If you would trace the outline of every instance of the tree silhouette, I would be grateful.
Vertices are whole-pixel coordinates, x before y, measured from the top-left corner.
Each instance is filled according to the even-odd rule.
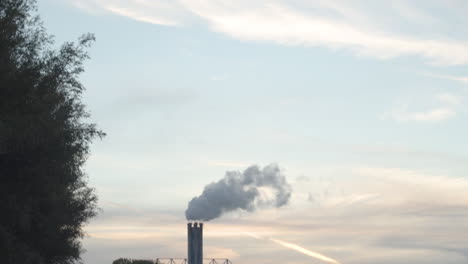
[[[85,50],[94,39],[93,35],[85,35],[76,43],[65,43],[57,50],[51,48],[53,42],[36,15],[36,2],[32,0],[0,0],[0,263],[10,264],[75,263],[79,261],[81,249],[80,239],[84,235],[82,227],[97,211],[96,206],[97,198],[92,188],[88,187],[82,167],[89,153],[89,145],[94,138],[104,136],[104,133],[96,128],[95,124],[87,123],[86,119],[89,115],[81,101],[81,95],[84,88],[77,78],[83,70],[82,61],[88,58]]]
[[[154,264],[155,262],[151,260],[142,260],[132,259],[120,258],[118,259],[113,261],[112,264]]]

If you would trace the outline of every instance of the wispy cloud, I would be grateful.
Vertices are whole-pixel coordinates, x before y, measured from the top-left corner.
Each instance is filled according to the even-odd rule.
[[[104,8],[112,13],[131,18],[138,21],[154,24],[170,26],[176,26],[180,24],[176,21],[169,19],[152,15],[146,15],[124,8],[113,6],[105,6]]]
[[[460,105],[462,100],[463,99],[459,96],[453,94],[447,93],[442,93],[437,95],[436,96],[436,97],[440,102],[451,105]]]
[[[339,264],[339,262],[329,257],[323,255],[317,252],[312,251],[295,244],[276,239],[269,239],[272,241],[284,247],[301,253],[306,255],[323,261],[328,263]]]
[[[298,99],[294,97],[286,97],[282,99],[279,102],[280,105],[289,105],[296,104],[298,101]]]
[[[449,75],[445,74],[440,74],[428,72],[418,72],[421,74],[430,77],[436,78],[449,80],[459,82],[466,84],[468,84],[468,77],[462,76]]]
[[[206,0],[151,1],[135,0],[120,1],[98,0],[73,0],[82,6],[87,2],[92,2],[116,14],[144,22],[165,25],[179,25],[188,23],[195,18],[208,22],[209,27],[214,31],[222,33],[243,41],[266,42],[287,45],[321,46],[336,49],[348,50],[360,56],[368,56],[380,59],[386,59],[408,55],[416,55],[421,57],[431,64],[446,65],[468,64],[468,42],[447,37],[413,37],[409,34],[393,33],[387,29],[373,24],[372,10],[359,10],[359,5],[352,9],[342,1],[330,1],[327,5],[323,0],[310,3],[299,1],[293,6],[290,2],[281,0],[252,2],[248,1]],[[411,6],[399,5],[399,12],[418,20],[428,20],[431,16]],[[397,15],[389,11],[386,15],[392,16],[397,19]],[[388,10],[395,9],[389,6]]]
[[[273,238],[271,238],[267,239],[257,234],[250,232],[242,232],[242,234],[244,234],[250,237],[260,240],[267,240],[273,242],[286,248],[303,254],[325,262],[328,263],[336,264],[340,264],[339,262],[329,257],[317,252],[310,250],[307,249],[296,244]]]
[[[207,165],[217,167],[236,168],[242,168],[248,166],[248,163],[246,162],[233,161],[223,160],[213,160],[207,159],[209,160],[205,160],[207,164]]]
[[[392,109],[381,115],[381,118],[385,119],[389,118],[401,122],[424,122],[431,123],[440,122],[455,117],[461,109],[462,103],[462,96],[453,93],[443,92],[432,96],[428,101],[432,101],[432,106],[426,108],[427,110],[418,111],[410,110],[408,103],[402,103],[398,104]],[[422,99],[418,99],[415,103],[410,104],[415,106],[425,102],[416,102],[421,100]]]
[[[295,10],[280,3],[269,4],[257,9],[244,8],[240,10],[212,5],[208,5],[208,1],[194,1],[188,6],[195,14],[209,21],[213,30],[224,33],[239,39],[249,41],[272,42],[285,45],[295,45],[326,46],[334,49],[339,48],[349,49],[360,55],[370,56],[382,59],[386,59],[402,55],[420,55],[435,64],[463,64],[468,62],[468,44],[454,41],[429,39],[416,39],[411,37],[395,35],[380,31],[374,31],[351,25],[331,19],[312,15]]]
[[[153,1],[147,0],[68,0],[76,7],[88,12],[95,14],[101,14],[110,13],[129,18],[138,21],[153,24],[167,26],[182,26],[187,18],[187,10],[182,6],[181,6],[177,0],[173,1],[169,0],[157,0]]]
[[[464,178],[457,178],[451,177],[444,175],[436,175],[426,174],[420,171],[397,168],[375,167],[370,167],[362,166],[360,167],[356,167],[353,172],[363,175],[400,182],[404,184],[408,184],[424,186],[429,186],[433,188],[443,189],[446,191],[451,188],[461,191],[463,188],[468,187],[468,179]]]
[[[264,211],[244,216],[228,215],[217,221],[206,223],[204,232],[207,256],[232,258],[233,262],[250,264],[259,263],[305,263],[310,256],[324,263],[371,264],[435,263],[466,263],[467,224],[468,210],[468,179],[428,174],[421,171],[387,167],[352,166],[345,170],[349,172],[332,183],[343,188],[345,193],[335,192],[327,196],[322,206],[313,205],[308,203],[303,207],[291,207],[274,213],[269,211]],[[90,254],[103,255],[109,263],[116,258],[124,256],[142,258],[147,257],[151,258],[172,256],[185,257],[186,224],[182,212],[164,213],[139,208],[139,213],[134,211],[133,206],[111,203],[105,203],[104,213],[85,230],[92,236],[85,241],[88,251],[84,256],[86,260]],[[372,202],[356,202],[349,206],[329,206],[341,197],[362,201],[374,197]],[[297,183],[306,189],[318,185],[312,178],[309,182]],[[279,250],[275,243],[292,252]],[[394,258],[404,254],[405,258]],[[248,239],[246,235],[256,239]]]
[[[229,79],[230,76],[228,74],[224,73],[224,74],[213,75],[208,78],[212,81],[223,81]]]
[[[393,8],[395,8],[398,13],[399,14],[404,18],[418,23],[431,24],[436,24],[440,22],[438,18],[428,13],[413,5],[411,2],[407,1],[392,1],[391,4]]]
[[[447,108],[436,108],[425,111],[418,112],[408,111],[406,106],[402,106],[392,110],[389,114],[383,116],[389,116],[393,119],[402,122],[416,121],[419,122],[438,122],[446,120],[452,118],[457,114],[454,110]]]
[[[325,201],[327,202],[322,205],[333,207],[342,207],[351,206],[359,203],[363,203],[367,201],[369,201],[378,197],[380,195],[373,193],[365,193],[361,194],[353,194],[345,196],[339,197],[334,197],[331,199]]]

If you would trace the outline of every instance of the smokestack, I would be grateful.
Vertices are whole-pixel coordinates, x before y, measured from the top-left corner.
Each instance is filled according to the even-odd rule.
[[[196,223],[198,222],[191,223],[191,222],[187,224],[187,228],[188,234],[187,232],[188,246],[188,264],[203,264],[203,223],[200,222]]]

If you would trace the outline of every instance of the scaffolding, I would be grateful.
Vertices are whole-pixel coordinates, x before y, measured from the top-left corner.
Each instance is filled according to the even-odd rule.
[[[187,259],[188,258],[158,258],[152,262],[154,262],[154,264],[188,264]],[[229,259],[215,258],[205,258],[204,260],[203,258],[203,263],[210,264],[232,264],[232,263]]]

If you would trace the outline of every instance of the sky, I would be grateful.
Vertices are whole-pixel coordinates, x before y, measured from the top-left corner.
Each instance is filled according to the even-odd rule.
[[[390,1],[288,0],[38,0],[38,11],[48,31],[55,36],[56,45],[75,40],[83,33],[94,33],[97,40],[89,50],[90,58],[85,65],[86,71],[80,78],[87,90],[82,98],[92,115],[90,119],[108,134],[103,140],[94,142],[85,169],[98,196],[101,213],[86,226],[83,259],[88,264],[110,263],[120,257],[139,258],[186,257],[186,223],[184,212],[190,199],[201,194],[205,185],[219,180],[229,171],[242,171],[251,165],[266,166],[276,162],[293,190],[288,206],[251,212],[234,211],[205,224],[204,255],[208,258],[229,258],[235,264],[274,263],[409,264],[460,264],[468,262],[468,180],[466,166],[468,159],[468,15],[468,2],[460,0]]]

